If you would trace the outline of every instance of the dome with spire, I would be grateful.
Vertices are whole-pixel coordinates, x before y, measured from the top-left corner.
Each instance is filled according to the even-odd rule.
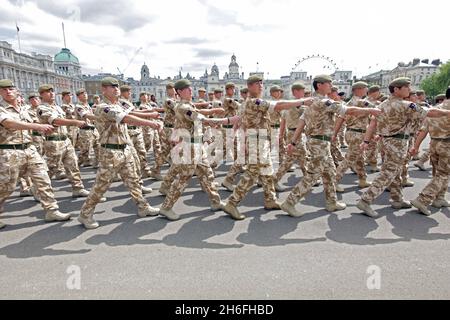
[[[144,65],[141,68],[141,81],[145,80],[150,78],[149,72],[149,68],[148,67],[145,63],[144,61]]]
[[[67,48],[62,48],[60,52],[54,56],[54,60],[57,64],[58,62],[63,63],[70,63],[79,64],[79,61],[77,57],[71,53],[71,51]]]
[[[219,69],[215,63],[214,63],[213,67],[211,69],[211,75],[219,77]]]

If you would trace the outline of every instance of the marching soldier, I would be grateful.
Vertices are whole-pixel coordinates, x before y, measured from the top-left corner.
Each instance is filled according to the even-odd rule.
[[[248,93],[248,88],[242,88],[240,91],[240,96],[239,103],[241,104],[247,99]]]
[[[340,139],[341,132],[343,136],[344,134],[345,128],[344,124],[338,134],[337,139],[333,136],[330,147],[331,149],[331,154],[336,167],[338,167],[339,163],[343,161],[344,160],[344,156],[342,154],[340,150],[340,145],[341,137]],[[334,86],[333,86],[330,94],[328,94],[328,97],[333,100],[337,102],[341,102],[342,100],[341,96],[338,93],[338,88]]]
[[[102,93],[105,99],[105,102],[97,106],[95,114],[96,118],[96,125],[99,129],[100,136],[99,140],[101,147],[99,153],[99,167],[94,185],[91,192],[82,207],[78,220],[86,229],[96,229],[99,225],[93,217],[94,211],[97,204],[101,202],[101,198],[109,187],[114,177],[119,173],[125,185],[129,190],[133,199],[138,207],[138,217],[154,216],[158,214],[159,210],[150,206],[143,196],[140,184],[137,165],[133,155],[131,142],[128,134],[127,125],[142,126],[149,126],[155,129],[161,128],[157,123],[134,116],[130,114],[130,110],[125,110],[119,98],[119,83],[117,79],[110,77],[102,78]]]
[[[32,139],[29,131],[34,131],[49,134],[55,129],[52,125],[34,123],[26,110],[20,107],[17,102],[15,85],[10,79],[0,80],[0,95],[3,99],[0,108],[0,213],[3,212],[4,202],[14,192],[19,176],[29,176],[36,188],[41,200],[41,205],[46,213],[45,217],[45,221],[49,222],[54,221],[64,221],[70,219],[70,215],[59,212],[59,208],[56,202],[45,162],[32,143]],[[6,227],[4,223],[0,221],[0,228]]]
[[[62,163],[69,179],[72,185],[72,197],[85,197],[90,193],[84,187],[81,177],[76,155],[75,150],[68,136],[68,126],[85,127],[87,122],[74,119],[65,119],[66,114],[59,106],[55,104],[55,95],[52,85],[45,84],[39,87],[39,92],[42,103],[37,109],[37,115],[40,123],[53,125],[57,128],[51,133],[45,135],[44,150],[46,156],[50,177],[54,174],[58,167],[59,163]]]
[[[214,183],[214,177],[213,172],[208,162],[205,148],[203,144],[203,137],[202,122],[206,121],[219,124],[230,123],[238,120],[238,117],[234,117],[222,119],[216,119],[206,118],[205,115],[212,115],[218,111],[223,112],[223,109],[216,109],[202,110],[196,109],[192,102],[192,91],[190,81],[183,79],[176,82],[174,87],[181,100],[177,105],[175,109],[175,118],[174,135],[172,140],[179,139],[178,143],[172,153],[178,156],[172,158],[173,163],[170,169],[174,176],[180,176],[172,182],[166,197],[160,209],[160,214],[165,216],[170,220],[178,220],[180,216],[172,210],[174,204],[178,200],[190,179],[195,172],[203,189],[208,195],[211,202],[211,209],[214,211],[224,208],[224,204],[221,200]]]
[[[378,159],[379,149],[378,136],[370,142],[368,151],[366,155],[366,160],[370,168],[370,173],[375,173],[380,171],[378,164]],[[374,105],[377,106],[381,103],[379,100],[381,94],[380,91],[380,86],[377,85],[369,86],[367,100]]]
[[[269,117],[271,112],[278,112],[292,108],[299,107],[306,103],[310,103],[304,99],[289,101],[268,101],[261,99],[263,92],[263,79],[255,75],[248,78],[247,83],[249,95],[242,108],[241,122],[240,126],[246,133],[247,141],[245,141],[246,150],[245,161],[246,159],[245,171],[238,184],[229,198],[226,205],[223,210],[236,220],[240,220],[245,219],[245,215],[241,214],[236,207],[242,200],[257,180],[261,181],[264,191],[264,206],[266,210],[281,209],[277,200],[274,186],[273,169],[270,153],[270,121]]]
[[[364,156],[359,147],[362,142],[370,120],[367,114],[363,114],[358,116],[347,115],[345,118],[339,118],[337,121],[334,135],[336,136],[340,129],[340,128],[344,121],[346,122],[346,128],[345,139],[348,145],[348,149],[344,159],[337,168],[336,173],[336,184],[341,180],[348,168],[352,168],[358,176],[359,180],[358,184],[359,188],[366,188],[372,184],[367,181],[367,174],[365,170],[365,161]],[[363,99],[367,93],[368,84],[364,82],[360,81],[353,84],[352,89],[353,95],[352,99],[347,103],[350,105],[365,108],[375,108],[375,105]],[[337,186],[335,191],[344,192],[343,187]]]
[[[306,173],[306,150],[301,136],[297,142],[296,140],[296,148],[291,154],[287,155],[274,176],[275,186],[275,191],[281,192],[285,190],[285,188],[279,185],[279,182],[292,166],[296,160],[297,161],[304,176]],[[282,112],[281,128],[286,128],[288,132],[287,135],[287,141],[293,141],[292,138],[297,127],[298,122],[305,109],[303,106],[298,108],[291,108]],[[294,83],[291,87],[292,94],[296,100],[304,98],[305,86],[301,83]]]
[[[271,146],[275,146],[274,151],[278,156],[275,163],[280,164],[284,161],[285,157],[286,150],[285,139],[285,134],[286,134],[285,130],[281,131],[280,128],[281,116],[281,112],[277,111],[272,111],[270,114],[270,124],[271,130],[270,134],[271,140]],[[279,101],[282,99],[284,91],[279,85],[275,85],[270,88],[270,95],[273,101]]]
[[[448,188],[450,173],[450,117],[443,117],[439,118],[427,118],[422,129],[419,133],[414,146],[411,150],[411,154],[415,154],[419,148],[421,143],[429,132],[431,139],[430,147],[431,157],[431,161],[433,165],[433,178],[425,187],[416,199],[412,200],[411,204],[421,212],[427,216],[431,214],[427,207],[430,203],[434,207],[439,208],[446,207],[450,207],[450,202],[445,199],[445,195]],[[450,86],[446,93],[446,98],[441,105],[436,106],[438,109],[450,111]]]
[[[339,114],[341,117],[348,116],[368,116],[369,114],[376,115],[380,112],[376,109],[352,107],[341,104],[331,100],[326,96],[331,92],[332,84],[332,78],[327,75],[318,75],[313,80],[313,86],[316,91],[314,95],[312,105],[305,110],[301,117],[292,141],[288,147],[290,152],[295,148],[296,143],[306,124],[307,147],[309,152],[310,160],[307,165],[306,175],[302,179],[294,188],[280,208],[292,217],[299,217],[304,214],[296,210],[295,206],[312,188],[314,184],[321,175],[322,177],[326,199],[326,210],[330,212],[346,209],[346,204],[337,201],[335,185],[336,168],[331,155],[330,146],[333,133],[335,119],[335,114]]]
[[[161,136],[162,148],[162,157],[166,162],[169,158],[172,147],[170,140],[172,135],[175,117],[175,113],[174,109],[177,103],[176,94],[173,83],[168,83],[166,86],[166,93],[167,97],[163,104],[164,114],[164,121],[163,119],[164,127],[164,131]]]
[[[65,118],[68,119],[76,119],[75,110],[75,106],[72,101],[72,93],[68,90],[63,90],[61,93],[62,99],[62,103],[61,108],[65,113]],[[68,128],[68,129],[72,144],[76,150],[79,146],[78,141],[78,135],[79,131],[77,127],[76,126],[72,126]]]
[[[98,140],[99,134],[97,130],[94,125],[95,117],[90,106],[87,101],[88,97],[85,89],[81,89],[76,92],[78,102],[80,102],[76,105],[75,112],[75,119],[86,122],[87,125],[81,128],[80,129],[78,138],[80,142],[80,146],[79,159],[78,163],[80,167],[81,166],[86,167],[92,164],[94,168],[98,168],[99,144]],[[91,147],[93,148],[95,156],[93,163],[91,164],[89,157]]]
[[[401,172],[403,167],[403,163],[407,155],[408,140],[409,136],[407,132],[409,122],[416,118],[424,119],[428,117],[450,116],[450,111],[438,109],[430,109],[427,111],[421,107],[413,103],[403,100],[410,95],[410,87],[411,79],[402,77],[393,80],[389,85],[390,97],[378,107],[382,112],[378,119],[372,119],[371,123],[364,137],[364,141],[361,145],[361,150],[366,150],[375,130],[382,137],[381,142],[382,150],[384,151],[383,162],[380,173],[366,192],[364,192],[356,206],[366,215],[375,219],[379,215],[371,208],[370,204],[388,187],[390,190],[391,204],[394,209],[411,208],[411,202],[403,200],[401,181]]]

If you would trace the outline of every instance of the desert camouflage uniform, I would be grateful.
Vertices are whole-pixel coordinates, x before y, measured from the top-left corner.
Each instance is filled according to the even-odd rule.
[[[75,112],[76,108],[74,104],[63,104],[62,103],[61,108],[65,113],[65,118],[68,119],[76,119],[76,117]],[[69,136],[71,140],[73,146],[78,150],[79,144],[78,140],[79,128],[75,126],[72,126],[68,128]]]
[[[151,146],[153,150],[155,161],[155,165],[151,170],[153,174],[160,174],[161,170],[161,166],[165,163],[165,159],[162,155],[161,138],[158,131],[152,128],[148,127],[142,127],[145,145],[146,150],[149,151]],[[148,103],[146,104],[141,104],[140,107],[141,110],[153,110],[158,107],[153,103]],[[152,120],[162,125],[163,127],[163,122],[159,120]]]
[[[93,112],[89,104],[84,105],[78,104],[75,111],[75,119],[86,122],[88,126],[85,128],[80,128],[78,138],[80,144],[79,161],[79,165],[86,164],[90,163],[89,155],[92,146],[95,155],[94,166],[98,163],[99,150],[100,146],[98,141],[99,137],[99,134],[92,121],[85,116],[89,114],[93,116]]]
[[[161,156],[166,162],[169,158],[172,147],[170,140],[173,130],[175,117],[175,113],[174,109],[177,103],[176,99],[171,98],[167,98],[163,104],[164,112],[164,121],[163,119],[164,126],[164,130],[162,135],[161,133],[161,146],[162,152]]]
[[[426,116],[426,110],[415,104],[394,96],[392,96],[378,106],[383,112],[377,119],[377,132],[382,138],[380,142],[383,154],[383,162],[380,173],[372,183],[372,184],[360,198],[369,204],[376,198],[389,186],[391,199],[395,202],[399,202],[403,201],[401,181],[401,174],[404,162],[407,156],[408,146],[408,137],[407,132],[409,122],[415,119],[424,119]]]

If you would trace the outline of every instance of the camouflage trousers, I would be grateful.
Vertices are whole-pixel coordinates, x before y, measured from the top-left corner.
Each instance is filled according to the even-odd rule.
[[[345,137],[345,125],[342,125],[338,133],[337,139],[340,145],[344,145],[346,144]]]
[[[424,152],[418,161],[418,163],[424,164],[428,161],[430,160],[431,154],[430,150],[428,150]]]
[[[374,167],[377,166],[378,162],[378,155],[380,152],[380,144],[377,142],[372,140],[369,144],[369,147],[366,154],[366,162],[370,165]]]
[[[274,176],[274,180],[276,183],[280,181],[284,175],[285,175],[295,162],[297,161],[304,176],[306,174],[306,170],[307,154],[305,146],[301,136],[299,143],[297,143],[293,153],[290,155],[286,155],[277,172]],[[292,141],[295,130],[289,130],[287,137],[287,141],[291,142]]]
[[[335,166],[338,166],[340,162],[344,160],[344,156],[342,154],[340,150],[340,145],[338,141],[337,140],[331,142],[330,149],[333,160],[335,164]]]
[[[448,188],[450,173],[450,142],[441,141],[432,139],[430,145],[430,157],[433,168],[433,176],[431,180],[420,193],[418,199],[421,202],[426,205],[430,204],[436,199],[445,199],[445,194]]]
[[[236,206],[242,201],[245,196],[254,185],[259,180],[263,187],[264,193],[264,200],[265,206],[270,206],[275,203],[277,199],[276,196],[274,184],[274,177],[270,174],[272,164],[247,164],[245,167],[245,171],[243,176],[242,176],[232,194],[228,199],[228,202],[234,206]]]
[[[146,171],[149,172],[150,168],[147,159],[147,153],[145,148],[145,144],[142,132],[139,132],[138,134],[130,132],[130,137],[134,147],[137,153],[139,161],[139,165],[142,173]]]
[[[356,132],[347,129],[345,136],[346,141],[348,145],[348,149],[344,159],[339,165],[337,169],[336,178],[336,182],[340,181],[347,170],[351,168],[355,171],[360,179],[367,179],[367,174],[365,170],[365,166],[364,153],[362,153],[360,149],[360,145],[364,139],[364,133]]]
[[[47,163],[49,171],[49,176],[51,176],[57,172],[60,166],[60,163],[62,163],[68,178],[72,185],[72,189],[82,189],[84,188],[80,173],[79,167],[77,162],[77,158],[74,147],[69,139],[62,141],[44,141],[44,151],[47,158]]]
[[[410,160],[411,162],[412,157],[408,152],[404,161],[401,175],[401,180],[403,181],[407,181],[405,180],[409,179],[409,175],[408,170]],[[413,147],[415,143],[415,139],[414,137],[410,137],[408,141],[408,150]]]
[[[161,157],[164,161],[168,161],[172,147],[172,145],[170,142],[170,140],[173,130],[172,128],[164,127],[164,131],[160,134],[161,150]]]
[[[97,130],[84,130],[80,129],[78,137],[78,140],[80,144],[79,153],[79,157],[78,161],[79,165],[89,163],[91,162],[89,158],[91,147],[94,151],[95,157],[94,163],[98,162],[99,150],[100,146],[98,141],[99,137]]]
[[[222,201],[214,184],[214,175],[207,159],[206,151],[201,143],[196,143],[189,147],[191,150],[191,157],[188,161],[186,158],[182,159],[187,161],[176,161],[170,168],[170,177],[178,177],[171,182],[169,190],[161,208],[166,209],[171,209],[182,194],[188,183],[190,178],[195,174],[196,174],[203,189],[208,195],[212,205],[218,205]]]
[[[0,208],[6,200],[14,191],[20,176],[21,177],[30,177],[36,188],[36,191],[41,200],[41,205],[46,212],[58,209],[58,205],[55,199],[54,194],[47,171],[48,169],[42,157],[37,151],[35,147],[32,146],[24,150],[0,150]]]
[[[336,203],[337,199],[336,192],[336,168],[334,164],[330,149],[330,142],[320,140],[312,138],[308,138],[307,143],[307,148],[309,152],[310,159],[307,164],[305,176],[301,180],[293,189],[286,200],[289,204],[296,205],[304,196],[310,192],[313,186],[317,181],[319,177],[322,177],[325,195],[327,203]]]
[[[144,127],[143,132],[146,150],[148,151],[152,148],[154,156],[155,161],[154,165],[151,170],[156,174],[160,174],[161,170],[161,166],[165,163],[165,159],[162,153],[162,140],[160,135],[158,131],[148,127]]]
[[[32,138],[32,143],[36,148],[36,149],[41,156],[45,155],[44,154],[44,140],[43,136],[39,136],[33,135]]]
[[[403,201],[402,189],[401,174],[403,168],[403,164],[407,156],[408,146],[408,140],[384,137],[380,142],[383,155],[383,161],[379,175],[375,179],[370,187],[365,191],[361,197],[361,199],[369,203],[370,203],[380,195],[388,186],[390,190],[390,198],[394,201]]]
[[[132,150],[129,146],[124,150],[109,149],[101,147],[99,151],[99,168],[97,171],[95,182],[89,195],[82,207],[81,212],[82,216],[87,217],[94,212],[96,206],[111,184],[113,178],[119,173],[125,185],[130,192],[132,198],[137,205],[139,209],[146,209],[149,205],[143,196],[136,165]]]

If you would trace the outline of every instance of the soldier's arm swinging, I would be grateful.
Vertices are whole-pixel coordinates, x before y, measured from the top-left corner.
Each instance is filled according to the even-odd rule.
[[[450,110],[446,110],[440,109],[432,108],[427,111],[427,117],[431,118],[446,117],[444,116],[450,117]]]
[[[76,126],[81,128],[82,127],[86,126],[86,122],[73,119],[69,119],[57,118],[53,121],[52,125],[61,126]]]
[[[46,124],[30,123],[15,120],[11,119],[6,119],[0,124],[7,129],[14,130],[33,130],[38,131],[44,133],[51,133],[55,128],[51,125]]]
[[[360,149],[364,151],[368,149],[369,143],[371,140],[376,130],[377,125],[377,121],[376,118],[373,118],[370,123],[369,127],[368,127],[366,132],[364,136],[364,141],[361,143],[360,148]]]
[[[428,130],[419,130],[419,132],[416,138],[414,146],[409,150],[410,154],[413,156],[417,153],[419,149],[421,144],[425,138],[428,134]]]
[[[332,137],[334,141],[336,139],[344,122],[345,122],[345,118],[341,117],[338,117],[338,118],[335,125],[334,130],[333,137]]]
[[[292,141],[289,142],[288,149],[288,154],[291,155],[303,131],[306,124],[306,123],[303,119],[299,119],[299,121],[297,125],[297,128],[292,138]]]
[[[291,109],[289,108],[304,106],[304,105],[308,106],[312,103],[312,99],[310,98],[306,98],[304,99],[300,99],[289,101],[281,101],[277,102],[274,108],[274,111],[278,112],[284,110]]]
[[[133,111],[128,114],[130,114],[134,116],[146,119],[156,119],[159,117],[159,113],[157,112],[147,112],[137,111]]]
[[[125,123],[138,126],[148,126],[159,131],[163,130],[162,129],[162,126],[161,126],[157,123],[149,120],[143,119],[139,117],[132,115],[128,114],[123,118],[122,122]]]

